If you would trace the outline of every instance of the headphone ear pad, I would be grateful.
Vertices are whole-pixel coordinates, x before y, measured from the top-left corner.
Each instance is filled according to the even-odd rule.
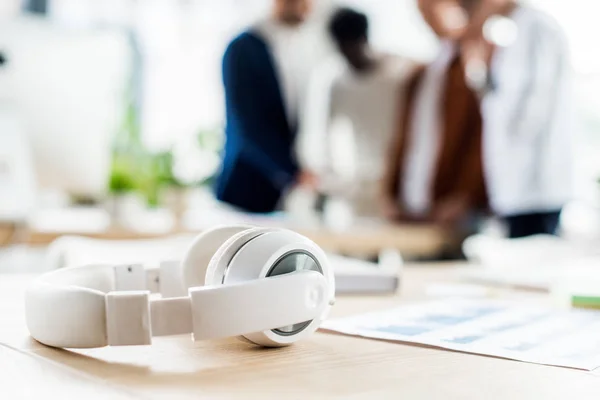
[[[259,235],[276,230],[272,228],[252,228],[237,233],[227,239],[215,253],[209,263],[206,273],[205,285],[213,285],[222,283],[223,276],[231,260],[239,250],[242,247],[248,242]]]
[[[251,229],[251,226],[241,225],[225,226],[215,228],[204,232],[197,237],[192,243],[188,249],[182,261],[182,275],[184,287],[188,289],[192,287],[197,287],[206,285],[205,280],[207,270],[212,258],[227,240],[239,233]]]

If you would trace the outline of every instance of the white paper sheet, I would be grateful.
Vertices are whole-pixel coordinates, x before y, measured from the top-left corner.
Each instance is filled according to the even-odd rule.
[[[426,345],[466,352],[499,357],[534,363],[590,370],[600,367],[600,312],[584,310],[559,310],[548,307],[504,301],[452,299],[404,306],[394,309],[347,318],[325,321],[322,329],[363,337]]]

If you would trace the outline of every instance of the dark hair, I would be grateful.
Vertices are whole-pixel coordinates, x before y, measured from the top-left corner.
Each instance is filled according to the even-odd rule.
[[[368,37],[368,20],[366,15],[364,14],[349,8],[339,8],[333,15],[329,23],[329,31],[333,38],[338,42],[343,42],[360,40]]]

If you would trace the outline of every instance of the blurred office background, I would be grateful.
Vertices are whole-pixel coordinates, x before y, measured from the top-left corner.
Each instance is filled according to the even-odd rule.
[[[0,128],[19,130],[21,144],[0,135],[0,155],[11,146],[23,166],[17,187],[0,186],[0,215],[5,219],[31,219],[40,209],[64,206],[73,203],[92,204],[132,194],[137,206],[150,209],[157,225],[173,223],[173,213],[156,211],[170,207],[168,193],[206,186],[218,167],[224,124],[224,103],[221,79],[221,60],[225,47],[234,35],[267,12],[271,0],[3,0],[0,5],[0,50],[8,62],[0,69]],[[568,36],[575,71],[579,129],[577,133],[577,202],[568,207],[563,216],[563,225],[579,235],[600,236],[600,182],[600,56],[595,41],[600,35],[600,26],[596,21],[598,5],[587,0],[528,0],[556,18]],[[332,54],[333,47],[326,35],[325,22],[334,8],[341,4],[353,6],[367,13],[371,21],[371,37],[377,48],[423,61],[429,60],[436,54],[437,40],[422,20],[414,0],[319,0],[312,21],[315,53]],[[198,201],[208,201],[209,191],[200,189]],[[51,218],[36,223],[54,223]]]

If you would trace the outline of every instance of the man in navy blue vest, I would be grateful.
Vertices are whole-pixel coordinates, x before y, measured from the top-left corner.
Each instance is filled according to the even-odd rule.
[[[275,0],[271,17],[237,36],[229,45],[223,59],[223,79],[226,101],[226,142],[221,171],[217,180],[216,193],[218,199],[245,211],[259,213],[273,212],[280,207],[283,195],[291,186],[312,183],[312,175],[300,172],[295,156],[295,142],[301,94],[307,80],[307,60],[302,58],[306,48],[303,38],[302,25],[310,12],[312,3],[308,0]]]

